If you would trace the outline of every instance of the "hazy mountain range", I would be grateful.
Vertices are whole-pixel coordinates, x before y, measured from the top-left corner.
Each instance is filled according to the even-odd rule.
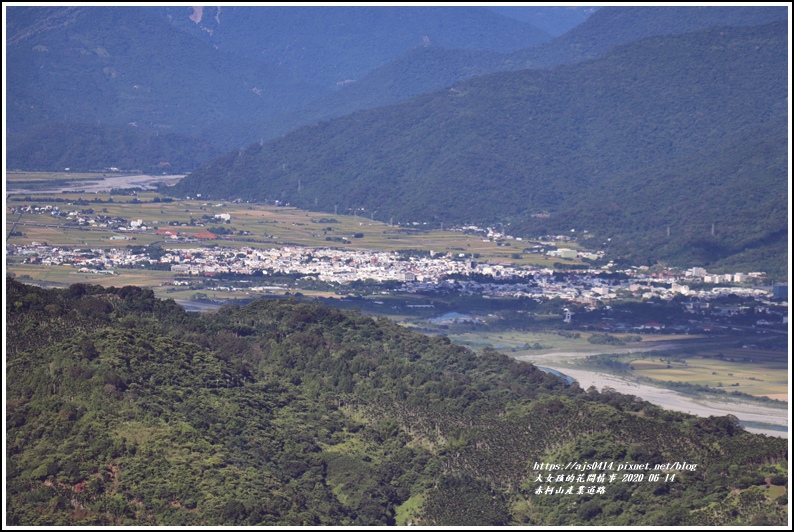
[[[109,166],[160,172],[196,171],[177,189],[183,193],[230,194],[283,200],[314,209],[365,208],[380,218],[509,222],[525,233],[581,227],[635,261],[676,260],[738,265],[760,256],[781,258],[787,231],[775,222],[788,159],[776,146],[786,142],[786,36],[780,26],[757,26],[787,18],[786,7],[608,7],[595,10],[513,11],[509,18],[484,8],[372,8],[10,7],[7,12],[7,161],[9,169],[98,169]],[[709,192],[735,204],[708,203],[716,210],[678,208],[693,197],[679,194],[706,174],[719,174]],[[584,21],[562,33],[538,29],[556,20],[563,27],[578,16]],[[737,159],[753,145],[769,157]],[[645,183],[627,196],[626,183]],[[197,168],[230,148],[235,151]],[[734,198],[756,198],[748,207]]]
[[[80,128],[80,135],[105,136],[104,126],[124,126],[134,134],[146,130],[190,136],[204,135],[218,152],[231,146],[220,132],[237,131],[247,123],[282,114],[331,93],[412,48],[429,44],[499,51],[518,50],[552,38],[541,30],[482,8],[225,8],[219,9],[111,7],[9,7],[7,12],[8,134],[20,139],[11,151],[11,167],[24,168],[46,167],[28,152],[35,151],[24,131],[50,123],[59,129],[65,121],[91,125],[94,129]],[[87,168],[96,162],[82,159],[67,147],[50,147],[75,157],[71,168]],[[241,136],[249,141],[260,136],[250,132]]]
[[[731,7],[691,7],[610,7],[592,12],[563,10],[562,15],[582,17],[583,22],[557,38],[532,47],[508,53],[481,50],[444,48],[434,45],[413,48],[390,62],[373,70],[353,84],[292,111],[225,132],[225,141],[242,146],[249,140],[265,140],[287,133],[296,127],[339,116],[358,110],[399,102],[421,94],[446,87],[468,78],[498,71],[550,67],[595,58],[618,45],[625,44],[652,35],[676,34],[712,27],[753,25],[786,19],[787,11],[783,8]],[[525,13],[534,13],[534,20],[543,20],[542,15],[526,7]],[[251,137],[254,130],[259,138]]]
[[[195,160],[285,133],[301,125],[363,109],[401,101],[486,72],[555,65],[595,57],[612,47],[652,34],[676,33],[714,26],[758,24],[787,17],[785,8],[730,7],[698,8],[570,8],[502,7],[495,10],[506,11],[523,22],[477,7],[401,8],[314,7],[292,8],[208,7],[202,9],[186,7],[10,7],[7,12],[7,130],[10,168],[57,170],[61,160],[72,160],[68,167],[84,169],[101,166],[152,167],[167,161],[175,172],[192,169]],[[183,145],[200,136],[203,147],[181,161],[162,160],[168,146],[146,130],[176,135]],[[118,136],[118,131],[104,126],[128,128],[127,137],[141,135],[140,149],[122,159],[136,162],[131,166],[122,165],[118,154],[129,144],[117,142],[115,147],[96,138]],[[49,147],[59,153],[41,160],[35,138],[51,127],[50,137],[57,137],[65,126],[73,142]],[[586,21],[555,39],[535,26],[569,28],[577,20]],[[89,153],[73,148],[79,144],[107,146]]]
[[[229,153],[194,171],[174,189],[176,193],[278,200],[302,207],[336,210],[362,209],[383,220],[493,223],[510,221],[523,236],[582,229],[634,260],[713,264],[754,247],[775,247],[774,265],[785,268],[787,155],[787,25],[781,22],[757,27],[721,28],[673,36],[652,37],[618,48],[598,59],[554,68],[499,73],[481,77],[403,103],[362,111],[302,128],[275,140]],[[720,228],[711,236],[712,223]]]

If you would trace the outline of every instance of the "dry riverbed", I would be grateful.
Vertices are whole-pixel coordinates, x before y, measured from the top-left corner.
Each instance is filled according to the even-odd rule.
[[[735,415],[740,421],[760,423],[789,427],[789,410],[733,399],[719,400],[690,397],[672,390],[636,382],[629,379],[575,366],[577,362],[594,353],[559,352],[539,355],[524,355],[516,358],[557,371],[576,380],[584,390],[594,385],[599,391],[606,387],[611,388],[620,393],[634,395],[666,409],[684,412],[704,417],[713,416]],[[746,427],[747,431],[788,438],[788,432],[764,428]],[[622,351],[627,353],[650,350],[646,349],[626,349]],[[657,346],[651,350],[664,349],[666,346]],[[620,352],[613,348],[608,352],[613,353]]]
[[[55,185],[51,187],[44,187],[34,190],[16,186],[14,181],[7,181],[7,194],[45,194],[75,192],[93,193],[106,192],[116,188],[120,189],[137,187],[145,190],[154,189],[159,182],[168,185],[172,185],[179,181],[185,175],[145,175],[141,174],[125,175],[100,175],[70,179],[69,174],[63,174],[62,179],[69,182],[67,185]]]

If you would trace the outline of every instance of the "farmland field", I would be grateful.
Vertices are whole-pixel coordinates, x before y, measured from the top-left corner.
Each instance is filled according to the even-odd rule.
[[[8,186],[10,184],[15,185],[19,183],[34,182],[49,182],[87,180],[100,180],[106,176],[106,174],[98,173],[80,173],[42,172],[6,172],[6,182]]]
[[[161,243],[164,249],[186,249],[209,246],[236,249],[246,247],[264,249],[291,246],[329,247],[341,249],[386,251],[415,250],[427,252],[464,254],[482,262],[552,265],[552,260],[540,255],[521,254],[520,260],[513,257],[527,244],[515,240],[512,246],[500,246],[477,235],[422,226],[396,226],[350,214],[335,215],[302,211],[290,207],[203,201],[199,199],[171,199],[149,190],[134,195],[44,191],[9,194],[6,200],[7,243],[18,245],[44,244],[73,250],[104,249],[123,249]],[[134,284],[152,288],[158,296],[185,300],[200,298],[232,300],[256,297],[255,293],[240,291],[220,293],[203,290],[176,289],[171,285],[177,275],[169,271],[115,268],[114,275],[79,273],[76,266],[53,266],[37,264],[23,264],[21,256],[7,256],[6,270],[26,281],[48,286],[61,287],[77,282],[119,286]],[[8,185],[34,182],[61,185],[68,181],[102,182],[103,174],[51,173],[13,173],[6,176]],[[201,231],[212,230],[229,233],[212,242],[180,242],[154,234],[160,228],[170,228],[188,239]],[[115,228],[138,219],[148,228],[144,231],[121,231]],[[122,220],[124,222],[77,225],[77,217]],[[51,207],[48,212],[12,212],[13,208],[24,208],[28,206]],[[301,290],[306,295],[333,297],[333,293],[309,290]],[[52,210],[87,214],[53,217]],[[230,224],[214,218],[217,214],[230,214]]]
[[[660,381],[684,382],[776,399],[787,400],[788,394],[788,357],[786,353],[754,349],[734,348],[726,348],[683,358],[655,357],[629,361],[632,374]]]
[[[111,196],[107,193],[37,193],[9,194],[6,202],[6,220],[9,228],[19,219],[14,236],[8,237],[8,243],[21,245],[43,241],[52,246],[120,247],[126,245],[145,245],[165,239],[153,234],[159,228],[172,228],[189,237],[207,229],[219,226],[234,232],[215,244],[230,247],[270,248],[292,245],[385,251],[409,249],[467,255],[482,261],[523,265],[551,266],[555,262],[574,262],[521,252],[530,243],[516,240],[499,244],[483,238],[481,234],[467,234],[424,225],[403,227],[349,214],[333,214],[302,211],[289,207],[180,199],[172,201],[160,201],[161,196],[153,192],[142,192],[135,196]],[[68,211],[93,210],[93,215],[131,220],[141,220],[148,230],[144,232],[125,233],[135,238],[135,242],[110,241],[110,237],[121,233],[109,227],[79,227],[61,217],[55,218],[47,213],[18,215],[11,213],[10,208],[47,204]],[[6,178],[30,181],[97,179],[96,174],[14,174]],[[227,225],[213,217],[217,214],[229,214],[232,220]],[[197,246],[164,242],[168,248]]]
[[[136,187],[146,189],[153,188],[155,183],[162,182],[168,184],[174,183],[183,176],[156,175],[156,176],[137,174],[128,175],[121,173],[111,172],[105,173],[97,172],[8,172],[6,176],[7,193],[35,193],[48,194],[79,190],[85,193],[93,193],[118,188]]]

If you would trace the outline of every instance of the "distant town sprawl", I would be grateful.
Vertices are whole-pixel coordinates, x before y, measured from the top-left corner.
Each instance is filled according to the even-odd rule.
[[[347,284],[353,281],[400,282],[402,291],[426,291],[441,287],[453,288],[459,293],[544,299],[560,298],[586,305],[632,295],[640,299],[654,298],[671,299],[677,295],[706,299],[730,294],[756,298],[786,298],[786,285],[776,286],[774,291],[751,284],[764,282],[764,272],[709,274],[704,268],[695,267],[684,271],[671,269],[651,274],[645,266],[621,270],[621,276],[605,277],[600,269],[581,270],[561,276],[552,269],[480,263],[461,253],[429,254],[422,256],[410,256],[406,253],[307,247],[287,247],[267,249],[212,247],[200,247],[185,249],[162,249],[154,258],[143,248],[76,249],[55,247],[35,242],[30,245],[7,245],[8,256],[18,256],[24,263],[48,266],[72,265],[80,272],[114,274],[114,268],[146,268],[169,269],[173,273],[189,276],[219,276],[225,274],[252,275],[261,273],[298,275],[329,283]],[[703,283],[719,283],[720,286],[706,287]]]
[[[120,269],[154,269],[171,272],[174,280],[165,283],[182,284],[189,278],[220,278],[228,275],[253,276],[286,274],[333,285],[344,285],[354,282],[390,283],[390,289],[407,292],[450,291],[463,295],[481,295],[501,297],[527,297],[540,300],[559,298],[581,305],[594,307],[614,299],[672,299],[677,296],[686,296],[689,311],[710,299],[731,294],[756,299],[787,299],[787,285],[769,287],[764,272],[710,273],[700,266],[687,269],[636,267],[618,269],[612,262],[600,267],[584,264],[572,266],[575,270],[563,274],[547,267],[494,263],[479,260],[474,253],[371,250],[285,245],[268,249],[249,247],[238,241],[233,248],[223,245],[235,232],[222,228],[215,228],[221,235],[205,230],[188,234],[180,232],[186,225],[204,227],[203,221],[230,224],[232,216],[228,213],[207,214],[192,222],[149,223],[96,212],[91,209],[69,211],[54,205],[12,207],[11,214],[44,214],[58,218],[64,225],[111,232],[110,241],[134,241],[138,234],[163,238],[158,245],[117,247],[113,244],[83,247],[52,246],[40,241],[22,245],[6,244],[7,255],[17,262],[47,266],[71,265],[80,273],[113,275]],[[568,259],[606,262],[603,252],[557,247],[575,239],[567,235],[546,235],[541,242],[523,242],[523,253]],[[503,230],[468,225],[447,228],[451,231],[460,231],[499,245],[519,244],[522,239],[508,235]],[[363,234],[332,232],[324,240],[345,245]],[[337,223],[334,219],[321,218],[318,222]],[[230,283],[222,289],[235,290],[234,284]],[[264,288],[251,285],[250,290],[258,291]],[[240,236],[249,236],[248,231],[239,231]]]

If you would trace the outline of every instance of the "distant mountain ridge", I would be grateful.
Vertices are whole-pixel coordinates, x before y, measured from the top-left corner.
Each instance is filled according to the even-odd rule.
[[[69,149],[74,142],[100,146],[85,126],[127,128],[123,136],[138,148],[146,147],[151,132],[192,137],[215,153],[260,137],[247,131],[246,124],[289,112],[334,91],[339,81],[343,84],[415,46],[432,41],[452,46],[492,48],[504,52],[552,38],[527,24],[498,15],[483,8],[348,8],[349,18],[330,19],[328,8],[225,7],[221,16],[204,7],[200,18],[196,8],[118,7],[107,6],[49,7],[12,6],[7,9],[7,129],[17,140],[13,160],[24,169],[56,169],[28,156],[42,149],[37,136],[53,124],[67,124],[71,134],[89,135],[80,141],[72,137],[67,145],[50,144],[47,150],[63,152],[46,157],[48,161],[74,158],[64,167],[91,167],[97,159],[118,161],[126,143],[111,144],[109,140],[122,138],[114,134],[101,144],[106,151],[83,161],[80,151]],[[158,157],[154,149],[138,158],[146,160]]]
[[[373,70],[356,82],[293,111],[250,124],[244,131],[255,131],[258,138],[266,140],[284,134],[299,126],[344,115],[354,111],[403,101],[421,94],[446,87],[469,78],[494,72],[547,67],[578,62],[599,57],[616,46],[654,35],[686,33],[711,27],[760,25],[778,20],[787,20],[786,7],[742,6],[721,6],[699,7],[691,6],[635,7],[611,6],[599,9],[582,23],[559,37],[532,47],[508,53],[442,48],[438,46],[417,47],[386,64]],[[228,132],[238,145],[255,139],[250,135]]]
[[[488,9],[504,16],[529,23],[554,36],[558,36],[564,33],[583,22],[600,7],[590,6],[572,6],[568,5],[556,6],[549,6],[530,4],[528,5],[489,5]]]
[[[209,43],[221,50],[241,56],[263,58],[283,66],[299,77],[329,88],[335,88],[355,80],[414,47],[431,45],[457,49],[508,52],[526,48],[550,40],[552,36],[528,23],[505,17],[483,7],[468,6],[308,6],[170,7],[157,9],[172,25]]]
[[[49,124],[74,122],[70,133],[87,132],[84,124],[129,128],[124,136],[139,148],[147,146],[150,131],[190,136],[214,153],[281,135],[303,125],[364,109],[394,103],[489,72],[551,65],[595,57],[612,46],[655,33],[672,33],[716,25],[749,25],[787,17],[784,7],[635,8],[611,7],[600,9],[581,26],[553,40],[531,26],[493,13],[490,7],[347,8],[351,18],[329,23],[328,8],[221,8],[220,14],[212,7],[202,8],[200,16],[194,7],[13,7],[7,9],[7,126],[21,152],[16,163],[28,165],[29,155],[42,149],[35,136]],[[125,144],[103,143],[107,153],[96,155],[105,160],[117,159]],[[80,152],[52,144],[48,150],[64,152],[47,160],[76,158]],[[89,167],[94,161],[71,159],[69,167]],[[140,154],[146,161],[157,157],[156,149]],[[82,142],[97,145],[90,133]],[[20,169],[42,169],[41,162]]]
[[[653,35],[670,35],[687,33],[714,27],[733,26],[753,26],[788,19],[788,9],[782,6],[615,6],[602,8],[593,13],[588,19],[556,39],[532,49],[526,49],[512,54],[510,59],[514,69],[545,67],[576,62],[597,57],[619,45],[626,44]]]
[[[229,131],[229,136],[235,139],[238,144],[246,144],[252,130],[257,132],[260,138],[267,140],[284,134],[301,126],[341,116],[358,111],[395,103],[449,86],[461,81],[500,70],[494,66],[503,64],[505,55],[493,52],[455,50],[432,46],[414,48],[396,59],[370,72],[354,83],[292,111],[269,118],[261,122],[251,124],[244,130]]]
[[[261,60],[256,61],[219,52],[207,44],[178,30],[142,9],[134,7],[93,7],[69,8],[9,7],[6,14],[11,21],[7,51],[7,72],[8,128],[14,131],[45,122],[60,120],[120,125],[188,134],[201,130],[203,125],[223,120],[244,120],[253,115],[275,114],[316,97],[322,90],[290,75],[283,67]]]
[[[475,221],[511,221],[531,230],[532,212],[570,212],[569,207],[623,195],[621,177],[685,160],[710,168],[721,163],[698,156],[721,154],[727,158],[748,139],[743,134],[759,126],[775,138],[786,127],[787,25],[783,22],[757,27],[721,28],[681,35],[653,37],[618,48],[598,60],[550,69],[499,73],[474,79],[405,103],[361,112],[303,128],[276,140],[225,155],[190,174],[176,189],[181,193],[283,200],[298,206],[326,209],[364,208],[382,219],[458,222]],[[785,169],[775,164],[764,169],[771,188],[756,192],[772,201],[785,199]],[[699,196],[704,202],[729,182],[738,192],[754,186],[751,177],[737,171]],[[615,225],[608,217],[589,230],[600,236],[633,235],[630,217]],[[641,200],[652,212],[670,207],[663,195],[683,183],[676,181],[653,196],[643,195]],[[710,264],[733,254],[713,250],[696,260]],[[741,212],[729,205],[715,223],[726,224]],[[758,210],[763,200],[749,206],[761,221],[771,214]],[[675,252],[657,259],[682,258]]]

